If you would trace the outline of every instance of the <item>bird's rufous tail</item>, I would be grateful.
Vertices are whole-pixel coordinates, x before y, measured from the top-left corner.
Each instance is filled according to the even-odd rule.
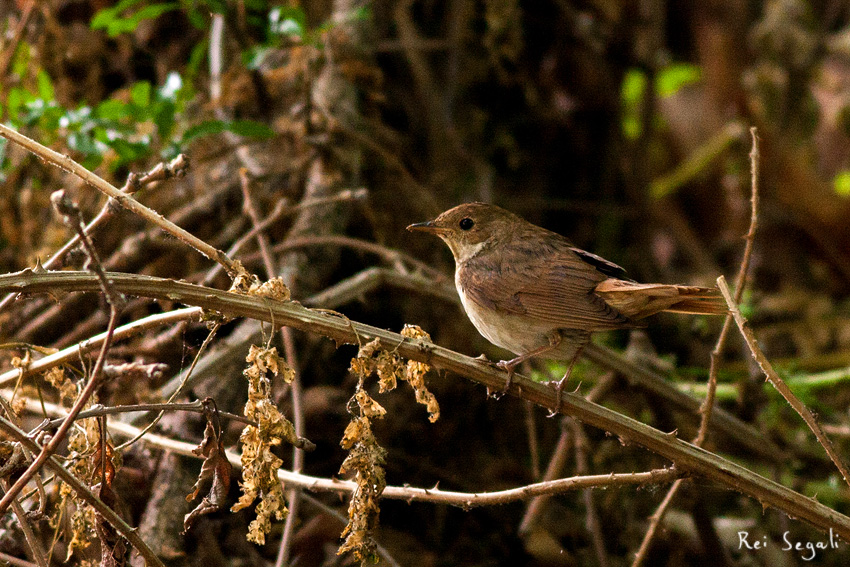
[[[598,284],[595,291],[603,300],[624,315],[635,321],[663,311],[690,314],[725,315],[728,311],[727,306],[722,296],[716,288],[663,284],[642,284],[614,278],[610,278]]]

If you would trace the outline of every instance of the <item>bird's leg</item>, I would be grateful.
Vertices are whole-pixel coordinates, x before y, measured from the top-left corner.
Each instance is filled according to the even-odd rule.
[[[553,414],[557,412],[561,405],[562,394],[565,386],[568,381],[574,366],[580,356],[583,349],[589,340],[589,334],[584,335],[586,336],[581,337],[580,341],[577,345],[576,350],[570,361],[566,372],[555,388],[556,392],[556,405]]]
[[[496,366],[508,372],[507,382],[501,392],[506,393],[510,387],[516,366],[525,361],[533,357],[555,349],[559,346],[563,338],[560,333],[556,333],[549,337],[549,344],[544,345],[524,354],[507,361],[503,360],[497,363]]]

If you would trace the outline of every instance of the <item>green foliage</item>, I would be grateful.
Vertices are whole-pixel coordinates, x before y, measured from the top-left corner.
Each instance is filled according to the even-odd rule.
[[[41,69],[36,76],[35,91],[22,87],[11,88],[6,99],[6,114],[14,128],[25,126],[39,130],[37,138],[49,144],[63,138],[69,149],[81,155],[80,161],[86,168],[97,168],[112,151],[109,166],[111,170],[147,159],[158,152],[161,157],[167,159],[176,155],[191,141],[203,136],[229,131],[242,136],[268,139],[274,132],[263,124],[250,121],[206,121],[183,130],[179,120],[187,102],[195,95],[194,89],[183,81],[179,73],[171,73],[161,87],[155,88],[145,80],[131,85],[125,96],[108,99],[94,106],[82,105],[75,109],[64,108],[57,103],[52,79]]]
[[[843,197],[850,197],[850,170],[844,170],[835,175],[833,179],[833,187],[836,194]]]
[[[165,13],[178,9],[180,5],[175,2],[155,3],[140,6],[145,0],[122,0],[113,7],[100,10],[94,16],[90,24],[93,29],[105,29],[109,37],[115,37],[123,33],[129,33],[135,31],[139,24],[145,20],[154,19]]]
[[[641,106],[646,91],[648,79],[646,73],[639,69],[630,69],[625,75],[622,82],[620,95],[622,111],[621,126],[624,136],[630,140],[635,140],[641,135]],[[654,83],[654,91],[657,96],[664,98],[674,95],[682,88],[701,80],[701,70],[698,66],[687,63],[673,63],[658,70]]]
[[[658,71],[655,87],[657,95],[664,98],[674,95],[682,88],[688,85],[698,82],[701,78],[701,70],[698,66],[687,63],[674,63]]]
[[[188,129],[183,135],[182,140],[183,144],[187,143],[193,139],[207,135],[216,134],[228,131],[238,135],[262,139],[266,139],[274,136],[274,131],[266,125],[255,121],[243,120],[230,121],[210,120],[201,123]]]
[[[271,33],[281,36],[294,38],[300,41],[308,30],[306,14],[302,8],[298,7],[288,7],[278,6],[269,11],[268,18],[268,28]]]
[[[181,152],[184,146],[200,137],[229,131],[242,136],[265,139],[275,134],[272,129],[261,123],[244,120],[225,121],[211,120],[192,125],[182,124],[180,118],[187,104],[195,95],[192,85],[204,62],[208,46],[207,39],[194,46],[184,74],[171,73],[163,85],[158,88],[144,81],[130,85],[128,91],[95,105],[83,104],[76,108],[66,108],[58,104],[52,78],[43,70],[39,70],[33,82],[31,45],[21,41],[11,62],[11,71],[22,83],[5,93],[5,112],[12,126],[36,129],[38,138],[49,144],[63,139],[69,149],[80,154],[80,162],[88,168],[97,168],[106,159],[112,171],[158,154],[166,160]],[[330,21],[314,27],[309,26],[305,9],[298,7],[277,6],[270,9],[264,0],[245,0],[246,22],[265,31],[266,41],[242,54],[247,68],[257,68],[268,50],[286,43],[309,44],[321,49],[326,33],[340,22]],[[93,29],[102,29],[111,37],[135,31],[142,22],[176,10],[182,10],[192,25],[200,29],[209,28],[209,13],[225,13],[233,7],[224,0],[204,0],[189,2],[151,2],[147,0],[120,0],[116,5],[97,11],[90,24]],[[349,14],[348,21],[370,18],[369,8],[358,8]],[[0,160],[4,148],[0,145]],[[29,76],[30,84],[24,79]]]
[[[268,13],[265,29],[267,38],[265,42],[247,49],[242,55],[243,64],[250,69],[257,69],[262,62],[266,54],[270,49],[279,48],[285,44],[294,44],[309,45],[321,49],[325,34],[341,23],[336,21],[327,21],[318,26],[311,28],[308,23],[306,13],[302,7],[274,6]],[[344,21],[358,21],[371,18],[372,14],[369,8],[364,6],[355,9],[348,14]]]
[[[635,140],[639,137],[641,132],[640,111],[640,104],[646,89],[647,78],[645,72],[635,69],[630,69],[625,75],[622,83],[620,96],[622,107],[621,126],[624,136],[630,140]]]

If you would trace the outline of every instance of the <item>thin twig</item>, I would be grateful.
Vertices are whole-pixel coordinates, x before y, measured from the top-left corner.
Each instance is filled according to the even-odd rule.
[[[293,408],[293,424],[297,436],[302,439],[306,432],[306,428],[303,407],[303,395],[300,378],[301,375],[291,329],[284,326],[281,331],[287,363],[294,372],[294,376],[290,385],[290,391]],[[291,488],[287,493],[289,512],[287,516],[275,565],[281,567],[289,564],[293,536],[295,532],[295,524],[298,519],[298,514],[302,495],[301,491]],[[303,470],[305,458],[303,452],[294,447],[292,471],[299,473]]]
[[[79,207],[68,197],[64,190],[59,190],[51,193],[51,201],[55,209],[63,218],[64,223],[77,232],[87,257],[86,269],[90,270],[97,275],[102,289],[109,304],[120,310],[125,306],[126,300],[114,288],[107,279],[102,263],[91,238],[86,232],[86,226]]]
[[[564,469],[572,437],[563,419],[560,425],[560,435],[553,451],[548,465],[542,479],[543,481],[552,480],[559,477]],[[548,502],[550,496],[541,496],[531,500],[522,519],[518,528],[518,534],[523,535],[528,534],[540,515],[544,505]],[[589,401],[598,403],[612,388],[616,380],[616,375],[612,372],[607,372],[596,385],[585,397]]]
[[[64,439],[79,413],[100,385],[100,377],[106,354],[111,343],[112,336],[119,314],[118,310],[113,308],[107,332],[107,338],[104,342],[90,378],[86,386],[77,398],[68,415],[49,442],[43,448],[41,452],[26,470],[6,492],[0,500],[0,515],[4,514],[13,500],[44,464],[47,459],[53,454]]]
[[[735,304],[740,303],[745,289],[756,234],[758,226],[759,202],[760,155],[759,140],[756,127],[752,127],[750,131],[752,139],[752,148],[750,153],[751,167],[751,216],[749,229],[744,238],[745,242],[744,251],[735,282]],[[726,316],[721,332],[711,356],[708,386],[705,399],[700,409],[702,418],[698,434],[694,442],[698,446],[702,446],[706,437],[716,394],[717,376],[720,361],[732,320],[731,313]]]
[[[443,274],[431,266],[398,250],[392,249],[373,242],[340,235],[326,235],[324,236],[306,236],[289,239],[274,246],[273,250],[277,253],[294,249],[310,246],[342,246],[365,251],[379,256],[390,263],[401,261],[437,278],[444,278]],[[251,260],[250,256],[245,260]]]
[[[562,419],[560,425],[561,432],[541,481],[546,482],[552,481],[559,477],[565,467],[573,437],[567,427],[564,419]],[[518,533],[522,536],[528,534],[533,526],[536,522],[544,506],[550,497],[546,495],[536,497],[531,500],[521,521],[518,528]]]
[[[40,158],[58,167],[75,175],[91,186],[110,197],[114,198],[118,204],[154,224],[196,250],[206,257],[223,265],[231,276],[237,273],[236,267],[232,260],[223,252],[216,249],[197,237],[166,219],[162,215],[140,203],[105,180],[91,172],[67,156],[60,154],[0,123],[0,135],[7,139],[20,145]]]
[[[106,333],[101,333],[76,344],[32,362],[25,367],[0,374],[0,387],[68,362],[101,346],[106,337]],[[118,341],[138,334],[154,327],[189,320],[198,320],[202,314],[202,309],[195,307],[190,307],[152,315],[118,327],[113,334],[113,340]]]
[[[361,271],[301,301],[306,305],[332,309],[363,297],[368,292],[386,285],[392,286],[437,297],[453,303],[458,302],[458,297],[453,285],[449,288],[441,285],[436,285],[433,279],[425,277],[417,273],[402,273],[392,269],[373,266]]]
[[[128,525],[119,515],[95,495],[82,481],[65,469],[61,462],[55,456],[50,456],[46,461],[47,466],[53,470],[81,499],[94,508],[99,514],[134,546],[144,558],[149,566],[164,567],[164,565],[158,557],[138,535],[137,530]],[[0,429],[33,452],[45,451],[36,442],[28,437],[26,433],[4,418],[0,416]]]
[[[59,427],[54,435],[27,469],[5,493],[0,501],[0,517],[4,514],[11,503],[63,441],[74,421],[100,385],[102,372],[108,350],[111,345],[120,314],[126,302],[123,295],[118,291],[106,275],[93,243],[85,232],[85,225],[78,207],[61,191],[56,191],[51,197],[52,202],[67,224],[79,233],[87,258],[87,264],[95,274],[102,292],[110,307],[110,314],[106,337],[103,342],[100,352],[93,368],[88,382],[76,399],[66,419]]]
[[[194,402],[178,403],[158,403],[134,404],[115,406],[97,406],[81,412],[77,415],[78,420],[109,415],[140,412],[159,411],[182,411],[202,414],[204,410],[204,404],[202,399]],[[222,418],[257,427],[259,423],[244,416],[224,411],[217,410],[217,415]],[[315,449],[315,445],[304,437],[299,437],[294,445],[306,451],[311,451]],[[49,427],[56,427],[66,418],[62,416],[39,426],[36,431]],[[4,395],[7,391],[1,391]]]
[[[13,512],[17,518],[19,526],[37,564],[41,567],[46,567],[48,565],[43,548],[33,529],[33,525],[29,520],[23,507],[16,498],[11,505]],[[0,480],[0,485],[4,490],[8,490],[8,482],[5,478]]]
[[[766,378],[785,399],[788,403],[803,419],[840,472],[845,482],[850,486],[850,472],[833,445],[810,410],[799,400],[776,372],[767,358],[759,347],[754,335],[733,299],[725,279],[722,275],[717,281],[720,290],[726,300],[734,319],[750,350],[755,360],[764,373]]]
[[[331,203],[365,199],[368,195],[368,190],[362,188],[353,190],[349,189],[340,191],[336,194],[325,197],[306,199],[294,205],[288,205],[285,199],[279,200],[270,214],[261,221],[257,222],[248,232],[238,238],[227,251],[228,256],[235,257],[243,247],[260,233],[268,228],[282,218],[292,215],[306,208],[321,206]],[[221,271],[222,265],[215,265],[205,276],[203,283],[208,286]],[[245,261],[252,261],[254,257],[248,257]]]
[[[740,302],[745,288],[758,224],[758,216],[760,165],[760,157],[759,140],[756,127],[752,127],[750,131],[752,139],[752,148],[750,153],[751,169],[751,219],[749,229],[745,237],[745,246],[736,281],[736,302]],[[698,447],[702,447],[706,438],[713,410],[717,386],[717,376],[721,357],[732,323],[731,311],[726,317],[714,349],[711,353],[709,375],[705,398],[698,411],[701,417],[698,432],[693,442]],[[678,479],[670,488],[667,494],[651,517],[648,527],[631,567],[640,567],[645,560],[663,517],[681,487],[682,481]]]
[[[243,168],[240,171],[240,185],[243,196],[243,209],[248,215],[255,230],[256,238],[263,262],[267,278],[274,278],[278,272],[273,260],[268,239],[262,230],[257,229],[263,222],[253,202],[251,195],[251,185],[247,169]],[[290,392],[292,397],[293,411],[293,426],[298,437],[303,437],[305,428],[300,380],[300,372],[291,329],[284,325],[280,330],[285,353],[286,362],[294,374],[291,384]],[[287,516],[275,565],[281,567],[288,564],[294,530],[298,515],[300,492],[292,488],[287,493],[289,512]],[[304,454],[296,446],[293,450],[293,472],[301,472],[304,464]]]
[[[644,562],[653,541],[659,525],[665,514],[667,509],[670,505],[677,494],[683,483],[683,479],[677,479],[672,485],[654,513],[649,517],[649,526],[640,546],[630,567],[640,567]]]
[[[120,190],[128,195],[133,195],[148,184],[176,177],[182,177],[190,165],[188,159],[184,154],[180,154],[170,162],[166,163],[162,162],[143,175],[131,173],[124,185]],[[107,221],[119,211],[113,198],[109,198],[101,210],[85,228],[84,233],[90,237]],[[80,234],[75,234],[66,244],[42,264],[45,269],[50,269],[63,260],[66,254],[80,243]],[[0,304],[1,310],[4,304]]]
[[[610,563],[605,549],[603,533],[598,514],[593,498],[593,492],[591,488],[586,488],[582,490],[586,513],[586,528],[591,537],[592,544],[597,557],[597,564],[601,567],[608,567]],[[589,442],[581,424],[570,418],[569,423],[575,439],[576,471],[577,475],[585,475],[589,473],[589,468],[587,455]]]
[[[697,148],[671,171],[652,180],[649,186],[649,190],[652,197],[660,199],[673,193],[706,170],[709,165],[713,163],[729,148],[745,136],[744,126],[739,121],[731,121],[723,126],[719,131]]]
[[[26,560],[15,557],[6,553],[0,552],[0,561],[4,562],[11,567],[38,567],[36,564]]]
[[[531,478],[535,479],[539,479],[541,475],[540,460],[540,452],[539,441],[535,419],[535,406],[529,402],[525,402],[523,406],[528,441],[530,466],[531,472]]]
[[[0,77],[4,78],[3,83],[6,84],[5,77],[22,38],[33,9],[38,3],[34,0],[30,0],[23,7],[20,18],[14,31],[10,42],[4,46],[2,53],[2,59],[0,59]]]
[[[212,341],[220,327],[220,323],[216,323],[210,330],[195,356],[187,372],[184,374],[183,379],[177,388],[169,397],[166,401],[166,404],[172,403],[185,389],[197,363],[206,349]],[[161,410],[154,418],[154,419],[143,428],[139,435],[125,442],[116,448],[116,450],[121,450],[135,443],[156,426],[165,414],[165,410]]]

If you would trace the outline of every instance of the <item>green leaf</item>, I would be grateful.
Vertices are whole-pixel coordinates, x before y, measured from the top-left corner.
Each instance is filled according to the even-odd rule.
[[[64,128],[72,128],[79,129],[86,126],[86,125],[91,126],[93,123],[91,107],[86,106],[82,106],[75,110],[73,109],[65,111],[60,125]]]
[[[205,39],[197,43],[192,49],[186,67],[186,71],[187,81],[192,82],[199,72],[205,62],[209,44],[209,39]]]
[[[90,171],[94,171],[103,161],[103,155],[99,153],[88,154],[81,162],[81,165]]]
[[[145,108],[150,105],[152,88],[150,83],[147,81],[138,81],[131,88],[130,95],[132,103],[140,107]]]
[[[701,78],[701,70],[699,66],[687,63],[674,63],[660,70],[656,77],[656,91],[660,97],[668,97],[679,91],[683,87],[698,82]]]
[[[14,121],[20,120],[20,115],[26,104],[34,99],[34,96],[27,90],[21,87],[13,87],[8,93],[6,103],[9,117]]]
[[[271,48],[261,45],[256,45],[249,48],[241,53],[242,64],[249,70],[255,70],[259,69],[266,56],[269,52]]]
[[[91,29],[106,29],[116,20],[120,19],[120,15],[123,11],[145,0],[122,0],[117,4],[109,8],[102,9],[95,13],[90,24]]]
[[[199,30],[206,30],[209,26],[209,12],[203,11],[196,9],[190,9],[185,13],[191,25]]]
[[[67,138],[68,147],[85,155],[99,155],[102,153],[99,146],[92,136],[87,133],[77,132],[71,132]]]
[[[143,7],[123,18],[120,14],[126,10],[140,4],[142,0],[124,0],[113,7],[98,11],[92,19],[91,25],[92,29],[105,29],[110,37],[114,37],[123,33],[133,32],[141,22],[150,19],[154,19],[165,13],[180,8],[177,2],[152,4]]]
[[[52,101],[47,104],[42,113],[40,123],[40,127],[45,130],[50,134],[54,133],[58,129],[61,118],[64,114],[64,109],[56,104],[55,101]]]
[[[53,84],[48,74],[43,69],[38,71],[37,76],[38,93],[40,98],[46,101],[53,101],[55,98],[55,92]]]
[[[212,121],[206,121],[194,126],[190,128],[184,133],[183,138],[184,143],[195,138],[208,135],[217,134],[225,131],[225,122],[214,120]]]
[[[647,76],[643,71],[636,69],[630,69],[625,75],[622,82],[620,95],[622,108],[621,127],[624,137],[630,140],[635,140],[641,135],[640,103],[646,90],[647,82]]]
[[[143,20],[154,19],[167,12],[179,9],[179,3],[161,3],[147,6],[138,11],[126,19],[127,23],[122,26],[126,31],[134,31]],[[131,29],[126,29],[128,27]]]
[[[245,120],[233,121],[232,122],[216,120],[209,120],[201,123],[188,129],[182,139],[182,143],[185,144],[194,139],[203,136],[217,134],[228,131],[241,136],[265,139],[273,136],[274,132],[270,127],[258,122]]]
[[[47,105],[43,98],[35,98],[25,103],[26,112],[22,118],[25,123],[32,124],[38,121],[44,113],[47,107]]]
[[[350,20],[353,22],[362,21],[369,21],[372,17],[372,11],[370,6],[365,5],[354,9],[351,14]]]
[[[621,88],[621,101],[626,104],[639,102],[643,96],[646,86],[647,79],[646,75],[643,71],[636,69],[630,69],[625,74]]]
[[[145,157],[150,153],[150,147],[149,143],[145,141],[137,142],[131,142],[121,138],[115,138],[106,144],[118,154],[120,163],[126,163],[135,161]]]
[[[247,120],[238,120],[230,123],[227,129],[235,134],[242,136],[261,139],[267,139],[273,137],[275,133],[269,126],[259,122]]]
[[[29,43],[25,41],[21,41],[16,49],[14,54],[11,68],[11,72],[19,78],[24,77],[28,70],[31,59],[31,47]]]
[[[302,38],[307,28],[307,21],[306,14],[303,9],[295,7],[276,7],[269,11],[269,31],[274,34],[292,37]]]
[[[95,110],[97,117],[104,120],[117,121],[128,116],[129,115],[127,103],[114,99],[110,99],[100,103]]]
[[[850,197],[850,171],[845,170],[838,173],[833,179],[833,187],[836,194],[843,197]]]
[[[209,12],[217,14],[227,14],[228,4],[226,0],[207,0],[202,4],[205,4]],[[247,5],[244,7],[249,8]],[[243,1],[242,4],[246,4]]]

